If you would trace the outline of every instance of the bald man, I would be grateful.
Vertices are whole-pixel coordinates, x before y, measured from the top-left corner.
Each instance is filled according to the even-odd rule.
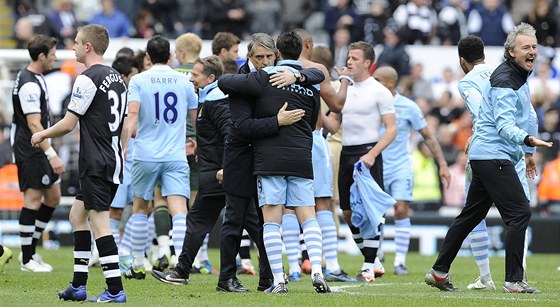
[[[415,102],[397,93],[395,89],[398,78],[398,74],[394,68],[387,66],[379,67],[374,73],[373,77],[392,92],[394,99],[394,103],[397,119],[397,138],[383,151],[384,189],[397,201],[395,205],[395,234],[396,254],[394,262],[395,275],[407,275],[408,273],[405,263],[409,245],[411,225],[409,215],[409,206],[412,199],[413,177],[412,166],[409,153],[409,147],[410,131],[415,130],[421,134],[439,166],[439,176],[445,188],[449,187],[451,176],[440,146],[434,134],[428,126],[420,109]]]

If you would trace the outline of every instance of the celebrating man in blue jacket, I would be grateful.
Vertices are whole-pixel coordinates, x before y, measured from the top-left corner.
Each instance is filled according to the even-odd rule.
[[[496,205],[507,228],[505,235],[506,265],[505,280],[503,291],[507,293],[541,293],[523,281],[524,273],[522,264],[525,234],[531,215],[529,203],[515,169],[515,164],[523,157],[526,147],[544,146],[551,147],[552,143],[543,141],[525,131],[530,131],[531,121],[535,121],[530,100],[527,78],[532,70],[537,57],[537,42],[534,28],[528,24],[522,23],[510,32],[504,45],[506,61],[496,68],[490,78],[490,82],[483,87],[483,99],[480,108],[473,138],[469,151],[469,158],[472,169],[472,181],[468,193],[465,207],[452,224],[441,247],[439,256],[432,268],[426,275],[425,282],[443,291],[454,291],[458,290],[452,284],[448,271],[466,236],[486,215],[492,204]],[[534,178],[537,172],[534,158],[529,153],[526,157],[527,168],[526,173],[528,177]]]

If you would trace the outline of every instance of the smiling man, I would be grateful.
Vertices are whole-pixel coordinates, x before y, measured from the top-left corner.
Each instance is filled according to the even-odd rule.
[[[531,152],[527,147],[542,146],[551,147],[552,143],[543,141],[530,134],[536,134],[535,124],[536,120],[531,104],[527,79],[533,68],[537,55],[537,43],[534,27],[522,22],[510,32],[504,45],[504,56],[506,61],[497,67],[490,77],[490,82],[485,84],[482,89],[483,97],[475,126],[475,131],[468,155],[472,169],[472,180],[464,209],[457,217],[449,229],[441,248],[438,258],[432,268],[426,275],[426,283],[443,291],[454,291],[458,290],[452,284],[448,271],[466,236],[486,215],[492,204],[496,205],[506,226],[505,241],[505,281],[502,290],[507,293],[541,293],[524,282],[523,255],[525,234],[531,215],[529,203],[515,169],[515,164],[522,159],[524,153]],[[526,171],[527,177],[534,178],[537,173],[535,161],[530,153],[525,155],[527,167]]]

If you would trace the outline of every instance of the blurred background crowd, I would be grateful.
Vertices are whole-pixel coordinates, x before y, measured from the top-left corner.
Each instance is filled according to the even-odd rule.
[[[553,63],[560,36],[560,9],[559,0],[280,0],[30,0],[0,0],[0,11],[3,26],[0,32],[0,47],[5,48],[26,48],[26,44],[34,34],[39,33],[58,37],[59,49],[72,49],[77,26],[96,22],[108,28],[111,37],[148,39],[157,34],[173,39],[186,32],[193,32],[205,40],[212,40],[216,32],[229,31],[245,41],[253,32],[264,32],[274,36],[285,29],[303,28],[312,34],[315,43],[328,46],[332,54],[331,66],[345,66],[348,43],[360,40],[368,42],[379,50],[376,66],[389,65],[395,68],[400,75],[398,92],[415,100],[422,110],[432,130],[436,132],[454,177],[452,187],[443,191],[438,178],[437,167],[420,136],[415,136],[412,141],[415,181],[413,206],[417,210],[434,210],[443,206],[460,207],[464,205],[464,185],[466,157],[463,147],[471,134],[472,122],[457,89],[457,84],[463,74],[457,66],[446,68],[435,78],[425,76],[425,64],[411,62],[406,45],[456,45],[460,38],[472,33],[481,37],[486,46],[502,46],[509,31],[522,20],[535,27],[539,44],[539,62],[529,81],[532,102],[538,114],[540,138],[554,142],[553,148],[540,150],[536,156],[541,174],[536,180],[531,181],[533,209],[543,215],[560,214],[560,159],[559,155],[560,133],[559,113],[560,107],[560,75]],[[0,122],[6,129],[0,129],[0,167],[10,160],[9,131],[10,119],[0,112]],[[78,152],[76,139],[57,145],[63,156],[67,155],[66,177],[77,176],[77,166],[72,166],[72,156]],[[64,114],[62,96],[56,107],[51,108],[56,118]],[[61,67],[61,72],[68,74],[70,79],[78,73],[74,67]],[[73,190],[63,185],[63,194],[71,195]]]

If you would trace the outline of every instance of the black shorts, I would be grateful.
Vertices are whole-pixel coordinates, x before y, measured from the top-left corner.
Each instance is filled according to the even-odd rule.
[[[30,188],[35,189],[46,189],[50,187],[59,180],[59,175],[55,174],[48,160],[45,155],[44,157],[32,158],[28,159],[23,162],[16,162],[18,173],[19,187],[22,192]]]
[[[350,186],[354,183],[353,176],[354,164],[377,143],[372,144],[368,144],[352,146],[343,146],[340,157],[340,162],[338,178],[338,185],[340,201],[340,206],[341,210],[350,210]],[[382,155],[380,154],[376,159],[374,165],[370,168],[370,172],[373,178],[382,189],[384,187],[383,180],[383,164]]]
[[[104,211],[108,211],[118,188],[118,185],[99,177],[88,176],[80,178],[80,189],[76,195],[76,199],[84,202],[84,206],[86,210]]]

